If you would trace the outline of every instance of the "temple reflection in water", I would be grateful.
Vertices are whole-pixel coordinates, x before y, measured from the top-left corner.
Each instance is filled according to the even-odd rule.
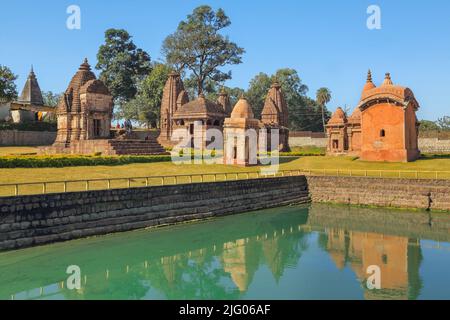
[[[338,218],[334,211],[322,206],[311,208],[288,208],[279,213],[271,212],[230,217],[209,222],[179,227],[169,230],[148,231],[107,237],[92,243],[87,240],[71,242],[72,250],[64,250],[67,244],[51,247],[41,256],[34,255],[29,261],[30,269],[42,259],[62,259],[31,281],[20,280],[20,275],[29,271],[26,266],[20,264],[20,259],[26,256],[25,249],[15,263],[0,263],[1,281],[0,298],[23,299],[55,298],[60,299],[193,299],[234,299],[245,298],[252,286],[275,285],[283,281],[286,271],[299,269],[305,255],[316,254],[325,256],[316,262],[330,267],[329,272],[338,274],[345,269],[351,270],[359,283],[359,291],[364,299],[417,299],[423,286],[420,271],[423,258],[420,242],[421,227],[427,228],[426,224],[416,223],[418,230],[411,230],[411,220],[401,229],[402,221],[398,219],[397,234],[382,231],[386,224],[379,217],[367,215],[358,230],[359,222],[344,216]],[[64,265],[78,264],[82,271],[82,288],[78,290],[68,290],[65,285]],[[367,269],[372,264],[381,268],[381,290],[370,290],[366,288]],[[14,258],[14,253],[1,259]],[[298,283],[298,289],[302,290],[303,283]],[[357,217],[364,217],[363,212]]]

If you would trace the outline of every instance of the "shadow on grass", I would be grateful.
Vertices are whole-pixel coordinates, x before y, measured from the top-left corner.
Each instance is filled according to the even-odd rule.
[[[443,159],[450,159],[450,154],[424,154],[418,159],[422,160],[426,160]]]
[[[279,162],[280,164],[287,163],[291,162],[300,158],[300,156],[281,156],[283,157],[279,157]]]

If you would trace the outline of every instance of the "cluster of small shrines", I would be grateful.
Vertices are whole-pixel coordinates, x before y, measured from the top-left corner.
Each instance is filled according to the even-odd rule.
[[[280,85],[276,80],[271,86],[267,94],[260,119],[255,119],[251,106],[243,95],[233,108],[227,93],[222,88],[217,101],[211,101],[201,94],[194,100],[190,101],[179,73],[171,72],[164,87],[160,113],[160,134],[157,139],[149,135],[144,141],[128,131],[112,136],[110,131],[113,112],[113,99],[108,89],[102,81],[98,80],[85,59],[74,76],[56,107],[57,127],[56,142],[52,146],[40,148],[40,152],[46,154],[85,154],[100,153],[106,155],[131,154],[165,154],[165,147],[172,147],[179,142],[179,136],[174,136],[175,132],[181,130],[190,139],[187,146],[200,147],[189,143],[193,141],[201,141],[201,149],[209,146],[206,132],[210,129],[215,129],[223,134],[223,163],[241,165],[255,164],[251,161],[252,151],[262,144],[270,151],[278,147],[279,151],[289,151],[288,108]],[[369,71],[359,104],[349,118],[340,107],[334,113],[326,126],[328,137],[327,153],[331,155],[358,155],[362,160],[407,162],[419,158],[418,139],[419,123],[415,115],[419,105],[410,89],[393,84],[388,73],[380,86],[376,88]],[[18,104],[29,109],[44,108],[42,97],[36,78],[32,70]],[[272,143],[274,132],[278,133],[278,143]],[[253,133],[257,137],[250,137],[249,132]]]
[[[275,81],[268,91],[262,113],[261,120],[255,119],[251,106],[243,95],[232,109],[228,94],[222,89],[216,102],[209,100],[201,93],[195,100],[190,102],[179,73],[172,72],[164,87],[161,109],[161,116],[160,123],[161,131],[158,141],[165,146],[172,146],[178,142],[173,133],[177,130],[185,131],[185,136],[189,136],[194,143],[188,142],[191,146],[196,147],[206,148],[210,142],[207,138],[207,131],[213,129],[219,130],[223,139],[224,162],[228,164],[246,165],[251,164],[252,148],[255,152],[258,145],[264,145],[267,151],[271,151],[273,142],[279,151],[289,151],[288,108],[280,84]],[[271,140],[273,131],[278,133],[278,143]],[[200,141],[201,146],[196,146],[194,141]]]

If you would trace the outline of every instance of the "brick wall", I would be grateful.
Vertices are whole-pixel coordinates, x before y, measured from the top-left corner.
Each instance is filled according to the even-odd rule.
[[[76,238],[130,230],[152,226],[166,224],[262,209],[294,203],[303,203],[310,202],[305,177],[294,177],[276,178],[197,184],[97,191],[0,198],[0,250],[20,248]]]
[[[450,180],[424,180],[402,179],[385,179],[357,177],[320,177],[316,176],[307,178],[309,190],[313,202],[335,203],[389,207],[442,210],[450,210]]]
[[[34,131],[29,131],[7,130],[0,130],[0,145],[7,146],[35,146],[52,145],[56,138],[56,132]]]

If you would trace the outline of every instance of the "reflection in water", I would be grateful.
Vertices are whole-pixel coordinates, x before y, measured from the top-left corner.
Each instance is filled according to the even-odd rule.
[[[327,229],[326,232],[320,235],[320,241],[329,253],[337,268],[342,269],[348,264],[361,282],[363,287],[367,280],[367,270],[369,266],[374,265],[379,266],[381,271],[381,290],[365,290],[365,299],[417,299],[420,289],[421,283],[419,276],[419,269],[422,258],[420,245],[417,239],[415,240],[403,237],[363,232],[354,232],[341,229]]]
[[[222,218],[211,221],[148,231],[140,231],[82,240],[0,254],[0,299],[229,299],[252,298],[316,298],[415,299],[420,298],[425,281],[421,273],[421,266],[424,260],[420,238],[447,241],[450,219],[444,216],[436,217],[434,227],[427,225],[429,216],[419,213],[412,214],[376,209],[364,209],[315,205],[311,207],[280,208],[266,211]],[[82,272],[82,288],[78,290],[67,290],[65,282],[68,276],[65,272],[68,265],[79,265]],[[366,289],[367,268],[372,264],[381,268],[381,290]],[[443,250],[437,255],[448,263],[450,259],[450,252]],[[347,272],[351,272],[354,281],[347,280]],[[331,296],[331,286],[337,294]],[[425,277],[429,277],[430,272],[424,271]]]

